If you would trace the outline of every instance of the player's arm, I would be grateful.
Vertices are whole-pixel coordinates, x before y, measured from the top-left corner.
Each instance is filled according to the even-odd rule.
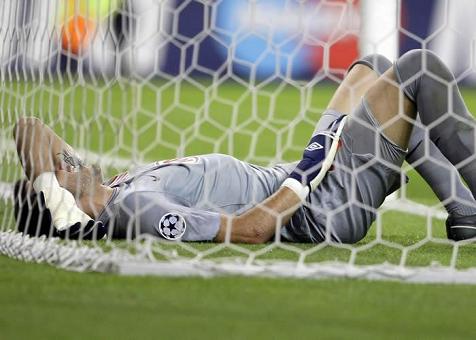
[[[56,173],[61,170],[72,171],[81,167],[83,163],[71,147],[57,135],[46,125],[38,119],[33,117],[25,117],[18,120],[14,130],[14,134],[18,155],[27,176],[32,183],[36,192],[44,197],[46,207],[50,210],[55,228],[60,232],[64,232],[68,230],[71,235],[78,235],[94,227],[94,220],[77,206],[73,193],[60,186]]]
[[[329,124],[326,130],[317,132],[311,139],[303,153],[303,157],[294,170],[284,182],[279,190],[261,203],[239,216],[222,216],[219,231],[215,239],[217,241],[225,241],[251,243],[262,243],[267,241],[278,231],[280,227],[288,222],[290,218],[306,199],[310,192],[315,190],[331,167],[338,149],[340,136],[344,128],[347,117],[342,116]]]
[[[73,148],[64,141],[39,119],[32,117],[19,118],[14,130],[14,134],[18,155],[27,176],[32,182],[41,174],[47,172],[54,172],[61,169],[69,171],[72,171],[82,165],[83,163]]]
[[[219,230],[214,240],[218,242],[224,242],[228,240],[234,243],[263,243],[269,241],[282,225],[288,222],[293,213],[301,206],[302,202],[301,198],[292,190],[286,187],[282,187],[275,193],[259,204],[239,216],[233,215],[222,215],[221,217]]]
[[[328,154],[329,149],[323,154],[316,150],[308,150],[304,155],[296,170],[287,182],[290,187],[284,187],[261,203],[240,216],[222,216],[219,231],[215,240],[221,242],[226,241],[228,232],[228,240],[232,242],[255,243],[267,242],[279,229],[283,225],[287,223],[294,212],[301,206],[302,202],[309,192],[315,189],[326,173],[332,162],[335,152],[328,158],[329,162],[322,168],[322,163]],[[349,114],[358,103],[363,95],[378,78],[378,74],[370,67],[364,58],[353,65],[328,104],[328,108],[343,114]],[[309,143],[308,147],[314,143],[323,144],[326,137],[322,135],[315,135]],[[325,130],[335,117],[331,116],[329,121],[324,121],[318,129]],[[374,58],[379,56],[368,56]]]

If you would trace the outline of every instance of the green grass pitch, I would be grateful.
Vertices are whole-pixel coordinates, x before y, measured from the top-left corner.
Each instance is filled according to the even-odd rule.
[[[193,278],[123,277],[91,273],[70,273],[44,265],[27,264],[0,256],[0,339],[25,338],[249,338],[400,338],[470,338],[476,335],[472,326],[476,300],[472,286],[414,285],[391,282],[370,282],[358,280],[297,280],[246,278],[239,277],[207,279]],[[183,155],[217,152],[226,153],[251,162],[267,165],[273,160],[286,161],[298,159],[313,127],[335,88],[332,84],[319,85],[311,90],[275,85],[252,92],[244,85],[226,83],[217,88],[188,81],[173,83],[150,83],[144,86],[127,84],[99,86],[94,90],[86,86],[60,87],[56,84],[39,89],[30,84],[8,84],[5,90],[1,90],[2,134],[9,135],[18,110],[24,106],[32,114],[41,117],[72,145],[111,157],[129,158],[139,163]],[[383,215],[382,239],[406,246],[424,241],[427,234],[426,219],[408,214],[389,212]],[[409,253],[406,264],[411,265],[449,264],[453,247],[435,242],[426,242],[423,246]],[[388,262],[398,264],[401,259],[401,250],[380,245],[357,253],[357,263],[363,264]],[[434,196],[426,185],[410,170],[410,183],[407,189],[408,197],[425,204],[437,204]],[[334,260],[348,261],[350,253],[347,249],[327,248],[306,257],[307,262]],[[464,246],[456,260],[459,268],[475,267],[474,246]],[[8,160],[1,163],[0,180],[10,182],[20,176],[17,166]],[[257,258],[297,260],[299,252],[280,249],[273,250]],[[0,219],[3,227],[12,223],[9,204],[0,201]],[[443,222],[433,219],[431,233],[437,240],[445,238]],[[476,91],[470,89],[462,91],[471,111],[476,112]],[[367,237],[356,246],[364,246],[375,239],[375,225]],[[239,252],[227,249],[213,256],[240,256]],[[193,244],[197,250],[211,249],[212,244]],[[113,165],[105,170],[110,174],[123,169]],[[260,251],[261,246],[245,246],[246,251]],[[296,245],[296,249],[309,249],[309,245]]]

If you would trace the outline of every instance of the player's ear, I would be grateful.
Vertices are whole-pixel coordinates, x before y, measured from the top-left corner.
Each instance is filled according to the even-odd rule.
[[[26,180],[18,180],[14,186],[14,213],[17,224],[16,226],[18,231],[31,236],[39,236],[43,235],[48,236],[55,236],[54,229],[52,223],[51,215],[48,209],[45,207],[44,200],[41,196],[36,193]]]

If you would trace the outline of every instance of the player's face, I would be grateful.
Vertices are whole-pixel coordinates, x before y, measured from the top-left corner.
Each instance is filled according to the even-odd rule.
[[[78,197],[82,197],[86,195],[94,195],[95,188],[102,183],[102,174],[101,169],[96,165],[91,166],[80,166],[78,171],[73,172],[65,171],[58,171],[56,174],[60,185]]]

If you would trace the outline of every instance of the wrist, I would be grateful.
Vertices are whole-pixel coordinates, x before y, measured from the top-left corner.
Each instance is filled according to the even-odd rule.
[[[38,193],[47,191],[51,188],[55,189],[60,187],[59,183],[54,172],[44,172],[39,175],[36,178],[33,182],[33,186],[34,190]]]
[[[293,191],[298,197],[302,203],[303,202],[304,202],[306,198],[309,194],[309,187],[306,185],[304,185],[296,179],[294,178],[289,177],[282,183],[281,187],[286,187]]]

